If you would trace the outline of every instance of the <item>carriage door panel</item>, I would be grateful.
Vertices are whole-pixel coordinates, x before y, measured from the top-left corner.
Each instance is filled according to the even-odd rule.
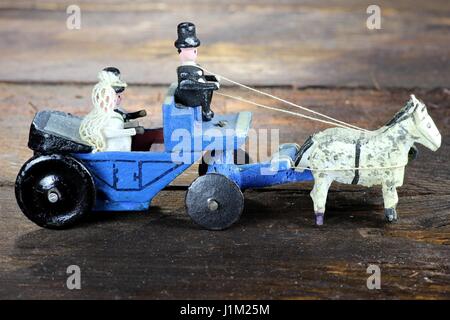
[[[165,177],[174,170],[178,168],[181,164],[177,164],[170,161],[162,161],[155,160],[153,161],[142,161],[142,187],[146,188],[157,185],[160,187],[164,187],[168,182],[163,182],[167,180]]]
[[[141,174],[140,165],[138,161],[126,160],[119,160],[114,162],[113,169],[114,185],[114,189],[123,191],[130,190],[140,190],[140,186]]]

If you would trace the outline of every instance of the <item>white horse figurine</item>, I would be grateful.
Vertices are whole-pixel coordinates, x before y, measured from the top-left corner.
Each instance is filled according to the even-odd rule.
[[[408,161],[408,152],[414,143],[419,143],[435,152],[441,145],[441,136],[433,121],[427,112],[426,106],[412,95],[407,104],[386,125],[374,131],[360,131],[343,128],[331,128],[313,135],[309,141],[310,146],[303,154],[299,165],[299,169],[307,167],[311,169],[314,177],[314,187],[310,194],[314,203],[314,209],[317,225],[322,225],[324,217],[327,194],[332,181],[348,184],[356,184],[366,186],[381,185],[384,199],[385,215],[389,222],[397,220],[396,206],[398,202],[398,198],[396,188],[402,186],[404,177],[405,166]]]

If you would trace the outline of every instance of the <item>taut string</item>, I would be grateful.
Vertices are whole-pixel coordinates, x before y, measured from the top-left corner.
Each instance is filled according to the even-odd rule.
[[[252,91],[279,101],[285,103],[289,105],[303,110],[317,115],[332,121],[327,121],[304,115],[303,117],[311,120],[325,123],[335,125],[346,128],[351,128],[359,131],[366,132],[370,132],[367,130],[356,126],[334,118],[321,113],[302,106],[296,104],[268,93],[262,91],[251,87],[230,79],[221,75],[210,71],[202,67],[205,72],[212,74],[219,77],[224,80],[236,85]],[[250,103],[252,102],[245,99],[239,98],[244,102]],[[282,109],[273,108],[272,110],[275,110],[283,112]],[[262,106],[256,103],[251,103],[260,107]],[[227,96],[230,98],[237,98],[232,96]],[[293,114],[300,115],[300,113],[291,113]]]

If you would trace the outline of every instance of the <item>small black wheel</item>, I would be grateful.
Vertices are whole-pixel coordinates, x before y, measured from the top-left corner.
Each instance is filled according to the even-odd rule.
[[[238,221],[243,210],[244,204],[244,197],[240,189],[237,184],[223,175],[215,173],[211,173],[198,177],[190,186],[186,195],[186,204],[187,212],[194,222],[203,227],[210,230],[222,230],[229,227]]]
[[[238,165],[251,163],[252,161],[247,151],[240,149],[238,149],[234,151],[234,164]],[[198,168],[198,176],[202,176],[206,174],[208,169],[208,162],[214,155],[215,150],[211,151],[207,151],[202,158]]]
[[[23,165],[16,179],[15,190],[16,197],[18,204],[25,216],[38,225],[42,227],[54,229],[61,229],[72,225],[90,211],[95,201],[95,189],[93,180],[89,172],[82,164],[72,157],[57,155],[43,155],[32,158]]]

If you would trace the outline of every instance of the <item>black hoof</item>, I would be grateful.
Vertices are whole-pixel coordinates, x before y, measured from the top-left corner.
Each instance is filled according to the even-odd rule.
[[[392,222],[397,221],[397,214],[395,209],[393,208],[388,208],[386,209],[385,210],[385,217],[388,222]]]

